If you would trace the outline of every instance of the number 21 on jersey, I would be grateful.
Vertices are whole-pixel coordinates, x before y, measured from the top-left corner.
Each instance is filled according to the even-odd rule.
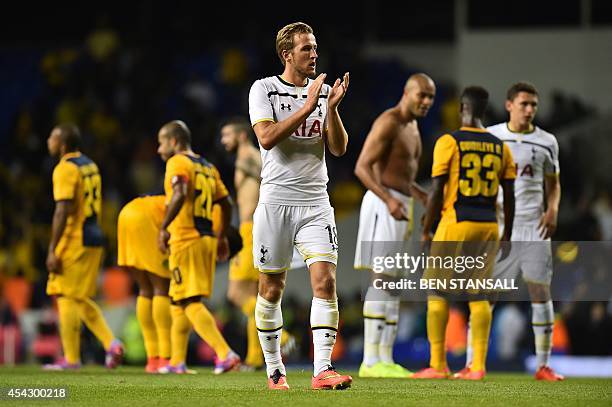
[[[194,193],[195,197],[194,204],[194,211],[193,216],[196,218],[202,218],[212,220],[213,197],[214,195],[216,185],[215,180],[209,168],[201,165],[197,165],[195,174]]]

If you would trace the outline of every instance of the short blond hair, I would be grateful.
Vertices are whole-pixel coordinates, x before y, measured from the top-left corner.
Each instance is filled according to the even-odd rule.
[[[276,47],[277,53],[284,67],[285,61],[282,55],[283,51],[290,51],[294,48],[294,43],[293,39],[295,34],[312,34],[313,30],[308,24],[301,22],[296,22],[287,25],[278,31],[276,39]]]

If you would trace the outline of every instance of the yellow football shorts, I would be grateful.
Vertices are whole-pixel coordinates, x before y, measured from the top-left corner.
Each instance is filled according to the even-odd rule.
[[[456,223],[448,224],[441,223],[437,229],[433,239],[434,242],[439,241],[495,241],[499,240],[499,228],[497,223],[489,222],[477,222],[465,221]]]
[[[240,223],[240,235],[242,239],[243,247],[232,259],[230,263],[229,274],[229,280],[234,281],[258,281],[259,277],[259,270],[255,268],[253,260],[253,221]]]
[[[70,243],[64,248],[59,256],[62,263],[62,274],[49,273],[48,281],[46,290],[48,295],[62,295],[68,297],[79,299],[84,299],[93,297],[96,292],[96,286],[98,274],[103,254],[103,247],[84,247],[79,243]]]
[[[164,254],[159,250],[157,240],[159,233],[159,229],[154,222],[151,216],[124,209],[119,214],[117,235],[118,243],[118,265],[122,266],[131,267],[150,272],[158,276],[166,279],[170,278],[170,271],[168,267],[168,256]]]
[[[449,289],[440,289],[440,291],[455,293],[464,292],[471,294],[477,294],[479,290],[459,290],[451,287],[450,279],[483,279],[491,277],[496,255],[499,245],[499,232],[497,223],[485,222],[475,222],[465,221],[460,223],[447,224],[441,223],[437,229],[432,242],[428,260],[437,265],[428,267],[423,275],[423,279],[432,279],[445,280]]]
[[[169,259],[171,274],[171,280],[169,294],[173,301],[178,301],[192,297],[201,296],[209,297],[212,293],[214,279],[214,275],[216,260],[217,242],[216,238],[209,236],[204,236],[196,240],[190,245],[179,251],[173,252],[171,246],[171,253]]]

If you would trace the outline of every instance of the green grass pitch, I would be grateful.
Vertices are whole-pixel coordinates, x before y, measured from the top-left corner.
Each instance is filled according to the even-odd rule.
[[[342,391],[310,391],[310,372],[289,371],[287,378],[292,390],[284,392],[272,392],[267,390],[265,376],[262,372],[251,373],[233,372],[215,377],[209,368],[199,367],[197,375],[147,375],[139,367],[122,367],[114,371],[107,371],[101,367],[86,367],[78,372],[44,372],[37,366],[21,366],[12,368],[0,367],[0,387],[5,392],[8,387],[68,387],[69,395],[66,400],[43,401],[37,400],[7,400],[6,396],[0,397],[0,405],[39,406],[50,404],[84,406],[92,405],[141,407],[150,405],[169,406],[265,405],[282,407],[311,406],[408,406],[419,405],[426,406],[473,405],[494,406],[537,405],[564,406],[569,405],[612,406],[612,379],[571,378],[561,383],[537,382],[527,374],[489,374],[483,382],[386,379],[358,379],[356,372],[349,372],[355,377],[352,388]]]

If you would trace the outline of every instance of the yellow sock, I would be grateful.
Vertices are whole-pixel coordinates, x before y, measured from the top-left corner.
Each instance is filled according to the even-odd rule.
[[[152,302],[150,298],[138,296],[136,302],[136,315],[141,328],[146,353],[148,358],[159,357],[158,339],[152,314]]]
[[[108,350],[114,338],[113,334],[104,318],[101,310],[93,300],[87,298],[87,299],[79,301],[79,315],[87,327],[96,337],[102,343],[105,350]]]
[[[59,297],[57,300],[59,319],[59,331],[66,362],[72,364],[80,363],[80,321],[77,310],[78,306],[77,302],[73,299],[65,297]]]
[[[225,359],[230,351],[230,348],[220,332],[212,315],[203,304],[199,302],[189,304],[185,309],[185,312],[195,330],[201,338],[211,346],[219,359]]]
[[[159,349],[159,356],[163,358],[169,359],[171,355],[171,330],[172,320],[170,312],[170,298],[166,296],[154,296],[152,302],[152,313],[154,324],[157,334]]]
[[[191,326],[189,320],[180,306],[171,305],[170,309],[172,321],[171,330],[171,357],[170,364],[173,366],[177,366],[182,363],[185,363],[188,349],[188,342]]]
[[[489,336],[492,318],[492,314],[489,302],[487,301],[470,301],[469,306],[471,315],[470,319],[472,336],[473,358],[471,369],[473,371],[485,370]]]
[[[255,319],[255,309],[257,298],[255,295],[246,300],[242,307],[242,312],[248,317],[247,326],[247,354],[244,362],[248,365],[256,367],[262,366],[264,362],[262,349],[259,340]]]
[[[430,366],[438,370],[443,370],[447,368],[445,345],[445,334],[449,311],[447,301],[438,297],[432,298],[428,298],[427,317],[427,333],[431,348],[430,352]]]
[[[287,331],[283,329],[281,332],[281,341],[280,343],[281,347],[285,345],[290,338],[291,336]]]

